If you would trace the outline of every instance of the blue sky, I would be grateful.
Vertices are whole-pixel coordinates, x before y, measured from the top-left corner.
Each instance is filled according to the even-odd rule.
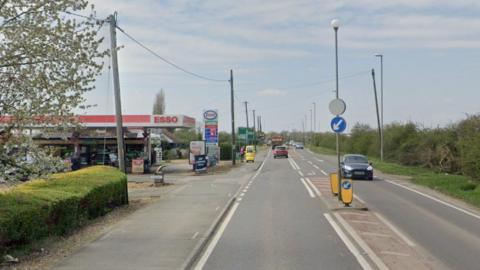
[[[478,112],[480,95],[480,2],[475,0],[404,0],[376,1],[372,0],[338,1],[269,0],[259,1],[212,1],[94,0],[97,16],[103,18],[114,11],[118,12],[119,26],[164,57],[191,71],[213,78],[228,79],[230,69],[234,69],[236,96],[236,125],[245,125],[245,111],[240,101],[249,101],[249,109],[256,109],[257,115],[261,115],[267,130],[282,130],[301,129],[301,122],[307,114],[307,129],[310,129],[310,110],[313,102],[317,102],[317,127],[322,131],[329,130],[328,102],[334,98],[334,33],[329,23],[335,17],[342,22],[339,32],[339,51],[340,95],[347,103],[346,119],[350,127],[357,122],[376,125],[372,82],[369,70],[375,67],[379,83],[379,59],[373,56],[376,52],[384,54],[384,105],[385,123],[396,121],[413,121],[428,127],[443,126]],[[119,53],[120,75],[124,114],[150,114],[155,94],[162,88],[166,91],[167,113],[188,115],[200,119],[203,109],[215,108],[219,110],[221,130],[230,130],[230,100],[228,83],[204,81],[181,72],[160,61],[118,32],[118,44],[124,46]],[[108,82],[110,77],[106,69],[95,85],[97,89],[87,94],[88,104],[98,104],[87,113],[113,113],[112,84]],[[102,34],[108,34],[108,28],[104,27]]]

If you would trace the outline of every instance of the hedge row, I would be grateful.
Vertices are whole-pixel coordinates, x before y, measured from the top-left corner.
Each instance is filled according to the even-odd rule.
[[[461,174],[471,177],[476,181],[480,181],[480,115],[474,115],[447,127],[425,128],[420,125],[412,123],[394,123],[386,125],[384,131],[384,151],[386,160],[404,165],[425,167],[439,172]],[[355,153],[361,153],[375,157],[379,157],[379,142],[377,129],[363,124],[356,124],[352,129],[349,136],[340,136],[342,152]],[[322,133],[313,135],[312,142],[315,146],[321,146],[326,148],[335,149],[335,135],[331,133]]]
[[[115,168],[103,166],[96,166],[77,171],[53,175],[49,180],[37,180],[24,184],[4,193],[0,193],[0,254],[8,248],[25,244],[49,235],[60,235],[65,234],[80,226],[90,219],[103,215],[111,209],[115,207],[126,203],[126,176]]]

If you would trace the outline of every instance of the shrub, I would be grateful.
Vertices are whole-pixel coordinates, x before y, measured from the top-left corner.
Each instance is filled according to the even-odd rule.
[[[103,166],[96,166],[73,172],[57,174],[46,180],[37,180],[24,184],[4,193],[0,193],[0,254],[8,247],[25,244],[49,235],[61,235],[67,233],[83,224],[87,220],[103,215],[114,207],[126,203],[126,176],[115,168]]]
[[[219,145],[220,147],[220,159],[223,160],[231,160],[232,156],[232,148],[231,144],[227,143],[224,143]]]

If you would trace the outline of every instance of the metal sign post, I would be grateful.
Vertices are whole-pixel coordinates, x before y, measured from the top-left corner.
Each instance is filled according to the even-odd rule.
[[[331,124],[331,128],[336,134],[336,147],[338,168],[337,173],[337,183],[336,187],[338,188],[338,194],[339,200],[342,200],[341,185],[341,181],[342,177],[341,172],[340,158],[339,139],[339,133],[342,133],[346,128],[346,120],[338,115],[343,115],[346,109],[346,105],[345,102],[337,97],[337,98],[331,101],[329,105],[329,109],[332,114],[336,116],[332,119]]]

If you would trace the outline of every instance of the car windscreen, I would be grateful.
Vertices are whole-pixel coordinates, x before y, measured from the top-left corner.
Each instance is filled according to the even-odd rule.
[[[366,157],[360,156],[348,156],[346,157],[345,158],[345,163],[368,163],[368,159]]]
[[[276,147],[276,150],[286,150],[286,148],[284,147]]]

